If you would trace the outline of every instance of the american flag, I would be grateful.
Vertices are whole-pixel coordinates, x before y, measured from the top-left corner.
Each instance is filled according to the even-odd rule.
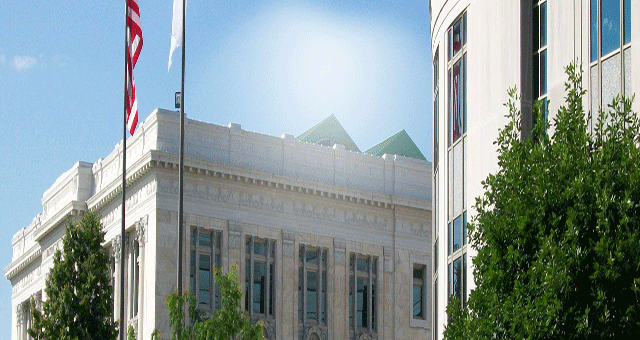
[[[140,19],[140,14],[138,4],[138,0],[127,0],[127,22],[126,63],[127,75],[126,73],[127,86],[126,90],[127,102],[127,127],[132,136],[137,126],[138,118],[138,110],[133,72],[142,48],[143,42]]]

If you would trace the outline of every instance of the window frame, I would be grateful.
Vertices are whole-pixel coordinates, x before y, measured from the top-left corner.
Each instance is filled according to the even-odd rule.
[[[276,249],[277,243],[275,239],[258,237],[247,234],[245,244],[245,309],[251,318],[258,318],[262,319],[271,318],[275,318],[276,308],[275,300],[276,288],[275,268],[276,266]],[[254,290],[255,280],[254,271],[256,262],[265,264],[264,283],[264,298],[259,301],[260,305],[264,304],[264,306],[259,308],[258,312],[255,311]],[[256,243],[264,243],[264,255],[258,254],[254,251]],[[263,308],[265,312],[259,312]]]
[[[328,284],[327,270],[328,264],[328,249],[324,247],[316,247],[300,243],[298,255],[298,322],[305,327],[309,325],[326,325],[328,316],[327,310]],[[308,302],[309,285],[308,278],[308,273],[316,273],[316,293],[315,298],[316,302],[315,306],[316,319],[309,317]],[[312,252],[316,252],[315,263],[309,261],[308,256]]]
[[[221,299],[219,287],[215,282],[215,269],[222,267],[222,237],[223,233],[221,230],[192,226],[189,245],[190,267],[190,287],[196,299],[196,306],[201,310],[210,313],[220,308],[221,303]],[[201,256],[209,256],[209,279],[208,302],[204,303],[200,302],[200,283],[201,279],[200,270],[200,263]],[[200,235],[208,234],[210,238],[210,244],[207,246],[201,244]]]
[[[379,298],[377,298],[379,284],[378,281],[378,256],[351,252],[349,258],[349,296],[349,327],[351,339],[362,334],[367,334],[376,335],[379,321],[378,314],[378,308]],[[363,321],[361,325],[358,322],[358,296],[357,291],[358,283],[358,279],[365,279],[367,282],[366,301],[362,301],[363,309]],[[358,270],[358,260],[367,260],[367,271]],[[364,308],[366,308],[366,326],[364,322]]]

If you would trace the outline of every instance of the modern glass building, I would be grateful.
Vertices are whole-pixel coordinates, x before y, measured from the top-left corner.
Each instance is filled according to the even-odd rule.
[[[640,93],[640,72],[632,63],[640,59],[640,22],[640,0],[576,0],[572,1],[536,0],[507,1],[449,0],[430,0],[432,58],[434,70],[433,97],[433,225],[432,246],[434,250],[432,274],[433,300],[433,339],[440,339],[447,320],[446,307],[448,296],[456,294],[465,306],[469,292],[473,289],[472,262],[475,252],[467,243],[466,223],[474,216],[473,204],[482,191],[481,181],[497,169],[497,153],[494,145],[499,129],[506,124],[504,103],[508,101],[507,88],[517,86],[522,95],[521,105],[523,133],[530,131],[533,121],[532,107],[535,100],[548,104],[547,119],[551,119],[564,100],[565,67],[574,60],[581,63],[583,68],[584,106],[593,112],[608,105],[617,94]],[[633,108],[638,111],[638,102]]]

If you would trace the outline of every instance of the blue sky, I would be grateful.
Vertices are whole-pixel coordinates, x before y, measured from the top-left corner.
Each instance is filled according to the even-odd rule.
[[[189,118],[225,125],[232,122],[241,124],[243,129],[279,136],[285,133],[297,135],[334,113],[361,150],[365,150],[404,128],[428,159],[432,159],[431,107],[432,79],[428,1],[195,1],[187,7],[185,110]],[[35,215],[42,211],[41,196],[57,177],[79,160],[93,162],[111,152],[122,136],[124,23],[124,1],[44,1],[24,0],[2,5],[0,42],[0,179],[0,227],[5,232],[0,244],[0,261],[3,269],[11,262],[11,237],[21,228],[28,226]],[[136,83],[140,120],[144,120],[155,107],[173,109],[174,93],[180,89],[180,52],[175,53],[172,69],[167,72],[171,28],[172,0],[140,1],[144,45],[134,73]],[[0,279],[0,329],[10,330],[11,285],[7,279]]]

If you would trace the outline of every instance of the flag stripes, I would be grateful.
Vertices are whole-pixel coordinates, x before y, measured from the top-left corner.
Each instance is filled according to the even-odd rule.
[[[138,0],[128,0],[127,19],[127,36],[126,53],[127,87],[126,91],[127,105],[127,127],[132,136],[137,126],[138,118],[138,111],[133,70],[135,67],[143,45],[139,8],[138,5]]]

